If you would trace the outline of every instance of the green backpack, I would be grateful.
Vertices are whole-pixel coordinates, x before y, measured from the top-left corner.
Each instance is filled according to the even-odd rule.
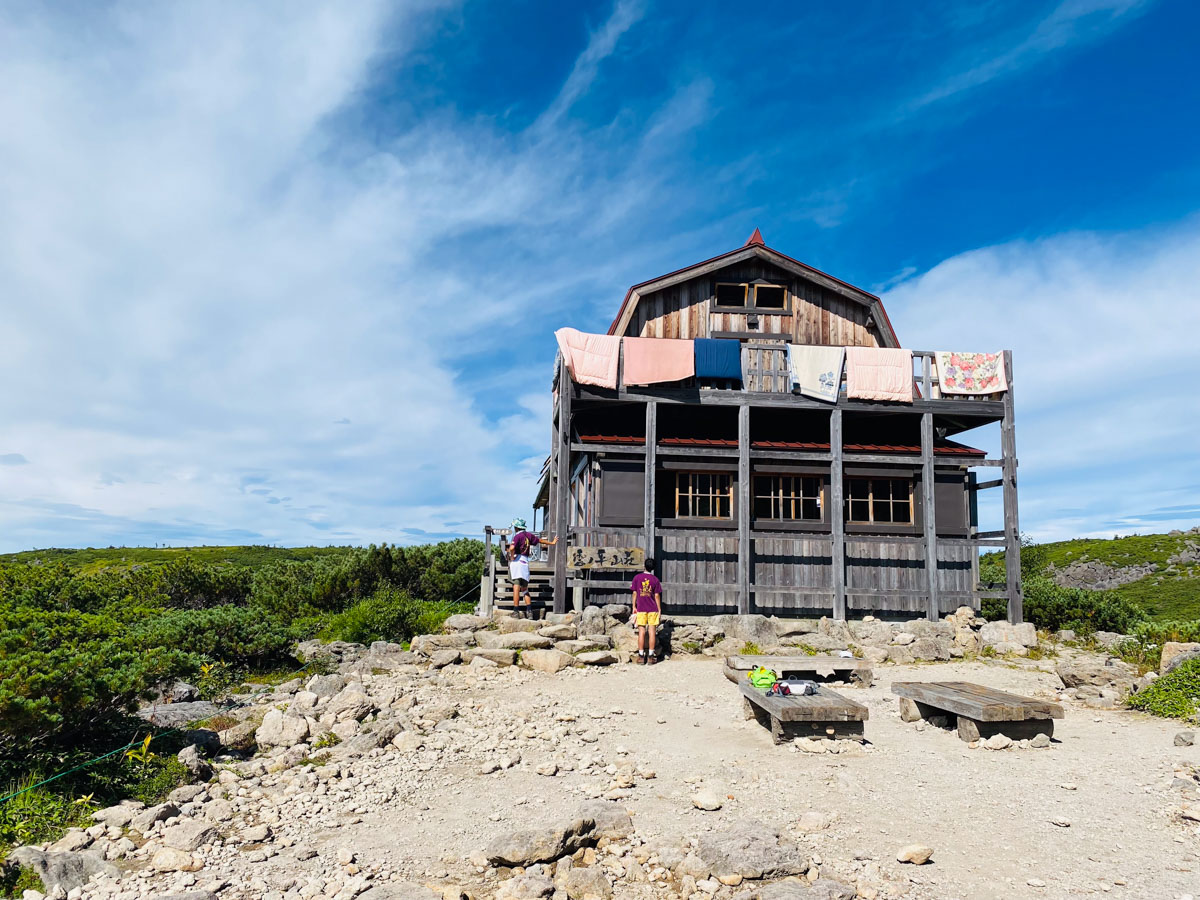
[[[748,676],[749,680],[753,687],[765,690],[769,690],[777,680],[777,675],[770,669],[762,666],[758,666],[749,672]]]

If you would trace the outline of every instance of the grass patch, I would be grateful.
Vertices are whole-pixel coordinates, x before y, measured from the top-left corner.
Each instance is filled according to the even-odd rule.
[[[1174,670],[1158,679],[1146,688],[1128,699],[1127,706],[1159,716],[1196,722],[1200,717],[1200,659],[1193,659],[1183,663]]]
[[[684,641],[681,645],[681,650],[686,653],[691,654],[697,654],[701,652],[701,645],[695,641]]]
[[[1152,619],[1163,622],[1177,620],[1200,619],[1200,576],[1180,576],[1156,573],[1138,581],[1123,585],[1108,592],[1125,600],[1141,606]]]
[[[745,641],[739,653],[741,655],[761,655],[762,651],[760,647],[755,642],[749,641]]]
[[[30,890],[45,894],[45,888],[39,876],[33,870],[14,866],[7,867],[0,867],[0,897],[9,898],[21,898],[25,890]]]
[[[334,747],[341,743],[341,738],[333,732],[325,732],[320,735],[312,745],[312,749],[317,750],[321,750]]]

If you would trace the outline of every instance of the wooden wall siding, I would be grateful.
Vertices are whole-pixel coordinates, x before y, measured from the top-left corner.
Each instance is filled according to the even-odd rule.
[[[785,350],[759,347],[748,345],[743,348],[743,382],[747,391],[791,393],[791,386],[787,363],[787,356]]]
[[[717,282],[747,282],[762,278],[788,285],[791,318],[759,312],[760,332],[798,343],[843,346],[883,346],[877,322],[869,330],[865,324],[870,311],[864,306],[776,268],[765,261],[756,259],[743,262],[721,271],[641,296],[625,333],[630,336],[669,338],[706,338],[716,331],[748,331],[745,315],[734,313],[709,313]]]
[[[849,603],[852,608],[860,610],[907,611],[923,614],[928,608],[923,545],[920,541],[875,542],[855,541],[851,535],[846,538],[846,593],[851,596],[857,590],[898,592],[893,595],[874,596],[860,595]],[[952,611],[962,604],[978,609],[978,600],[965,595],[974,589],[970,546],[964,545],[938,545],[938,588],[940,592],[955,592],[958,596],[941,596],[939,606],[943,612]]]
[[[657,552],[660,579],[667,585],[664,606],[675,613],[684,614],[690,612],[737,612],[737,576],[738,542],[736,534],[729,537],[715,535],[711,537],[678,536],[665,529],[660,532],[659,547]],[[711,587],[729,585],[728,590],[723,592],[680,589],[674,585],[693,584]]]
[[[832,609],[832,566],[830,541],[802,538],[782,537],[778,538],[758,538],[753,541],[753,586],[765,588],[790,588],[787,592],[766,591],[753,593],[753,607],[755,612],[774,611],[795,614],[803,610],[820,610],[828,614]]]

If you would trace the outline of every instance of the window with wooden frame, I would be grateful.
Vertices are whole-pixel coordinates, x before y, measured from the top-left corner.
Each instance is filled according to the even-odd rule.
[[[760,309],[777,309],[782,311],[786,309],[786,289],[782,285],[754,284],[754,307]]]
[[[733,519],[733,477],[732,473],[712,472],[677,472],[675,486],[675,518]]]
[[[745,283],[716,283],[716,302],[718,306],[741,307],[747,306],[749,298],[749,285]]]
[[[914,521],[913,502],[913,483],[912,479],[872,477],[848,477],[845,482],[846,500],[846,521],[855,524],[910,524]]]
[[[743,308],[760,310],[768,312],[777,311],[782,314],[787,312],[787,290],[784,285],[757,283],[719,283],[715,284],[715,305],[719,307],[739,309]]]
[[[823,495],[823,479],[818,476],[788,475],[759,475],[754,477],[754,515],[756,519],[783,521],[822,521]]]

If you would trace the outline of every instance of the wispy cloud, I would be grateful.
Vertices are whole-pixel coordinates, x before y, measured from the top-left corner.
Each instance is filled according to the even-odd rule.
[[[1194,481],[1195,448],[1200,446],[1200,401],[1195,393],[1195,337],[1200,321],[1200,220],[1173,228],[1118,235],[1073,234],[982,249],[954,257],[883,295],[903,342],[914,347],[974,350],[1013,349],[1023,527],[1045,539],[1111,531],[1113,521],[1139,531],[1196,525],[1200,488]],[[997,442],[995,433],[978,440]]]
[[[963,94],[998,78],[1020,72],[1058,50],[1084,40],[1094,40],[1109,33],[1127,18],[1145,10],[1152,0],[1063,0],[1050,13],[1013,35],[1001,35],[993,44],[980,46],[967,45],[974,58],[967,59],[965,67],[946,76],[936,85],[917,96],[901,107],[901,113],[910,115],[928,106]],[[977,22],[973,24],[991,27],[989,22]]]
[[[641,0],[616,0],[611,14],[605,24],[591,34],[587,47],[576,59],[571,71],[555,99],[539,118],[535,128],[543,129],[554,126],[588,90],[596,79],[602,62],[614,53],[622,36],[644,16],[644,8]]]

